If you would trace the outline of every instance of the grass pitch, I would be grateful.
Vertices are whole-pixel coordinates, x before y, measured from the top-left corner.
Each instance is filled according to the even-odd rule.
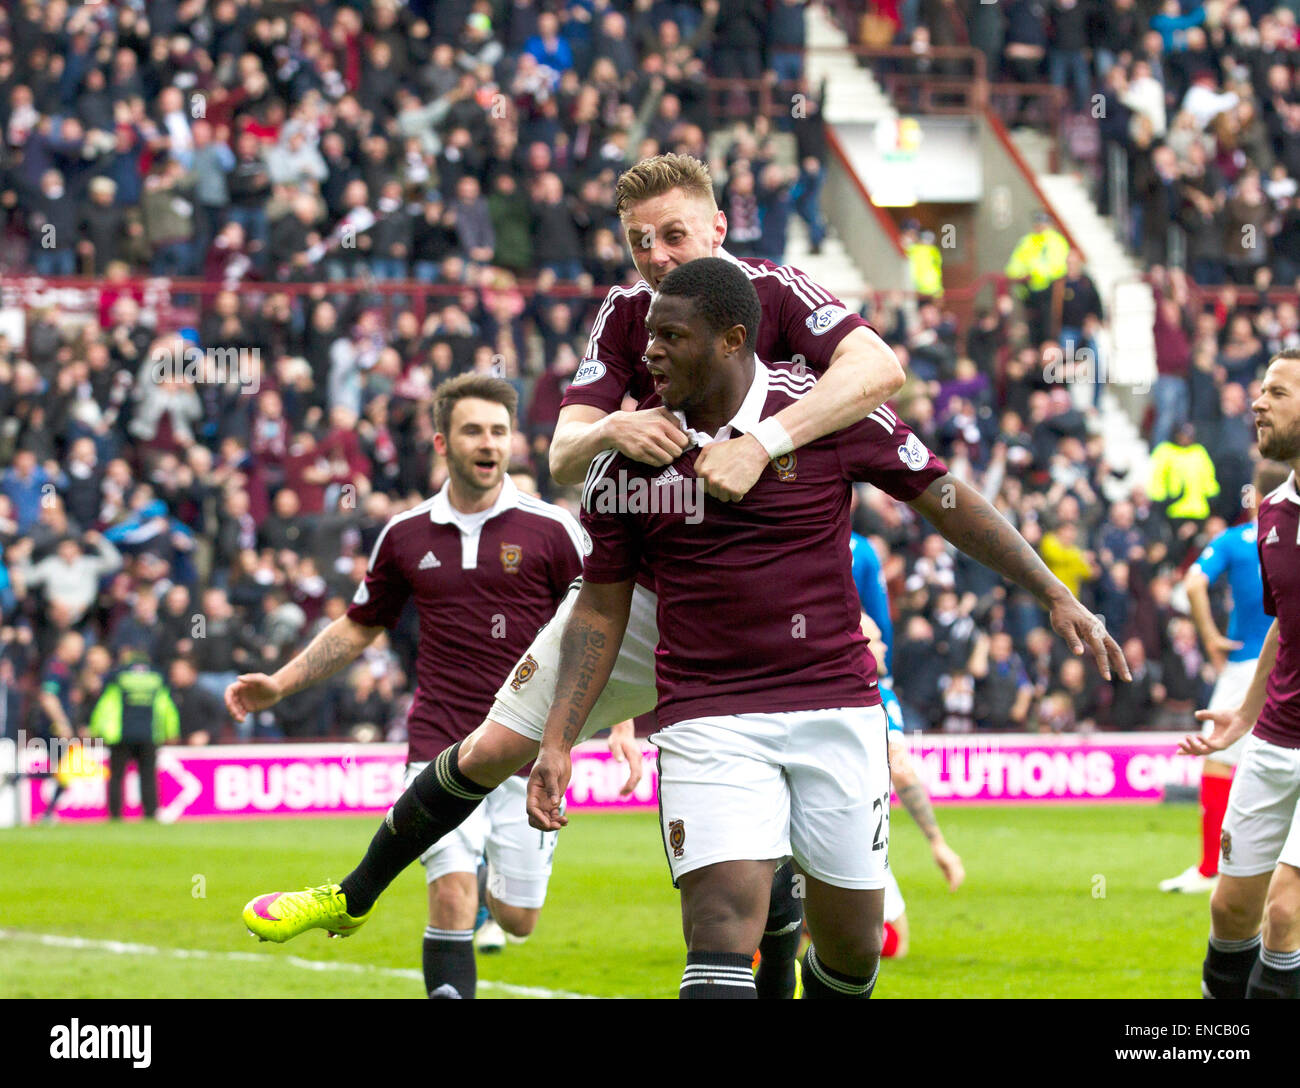
[[[329,940],[315,930],[284,946],[254,943],[243,928],[239,911],[254,894],[341,879],[363,851],[377,822],[374,818],[24,828],[0,831],[0,997],[423,997],[419,966],[426,903],[422,869],[415,865],[394,884],[365,928],[348,940]],[[909,957],[884,963],[875,997],[1199,997],[1199,972],[1208,925],[1208,895],[1162,895],[1154,885],[1195,861],[1198,837],[1196,806],[940,808],[945,835],[966,863],[967,883],[956,895],[945,890],[923,839],[900,811],[894,811],[891,859],[907,900],[912,936]],[[577,813],[560,837],[549,899],[536,932],[528,942],[479,959],[480,997],[675,997],[684,957],[678,910],[653,812]]]

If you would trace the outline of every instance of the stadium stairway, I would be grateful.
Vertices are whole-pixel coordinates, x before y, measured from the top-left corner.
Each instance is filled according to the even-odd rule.
[[[1153,328],[1156,309],[1152,289],[1142,279],[1142,268],[1123,248],[1110,221],[1099,214],[1084,183],[1073,174],[1048,173],[1048,137],[1034,130],[1016,129],[1011,138],[1035,174],[1035,180],[1061,223],[1085,249],[1087,273],[1093,278],[1106,310],[1106,326],[1099,350],[1107,360],[1108,377],[1101,401],[1100,427],[1112,465],[1128,468],[1125,487],[1145,481],[1149,448],[1140,435],[1140,423],[1150,401],[1149,390],[1156,373]],[[1074,385],[1075,400],[1081,407],[1091,403],[1092,386]]]
[[[808,47],[806,73],[811,87],[827,86],[822,113],[827,123],[873,123],[898,116],[892,104],[868,69],[860,66],[851,54],[841,51],[851,43],[820,4],[810,4],[805,10],[806,43]],[[863,285],[870,281],[869,273],[852,259],[836,235],[836,224],[829,222],[829,232],[818,254],[812,252],[806,223],[792,215],[783,262],[798,268],[841,299],[852,309],[857,310],[864,300]]]
[[[867,282],[864,271],[858,267],[835,235],[833,225],[823,242],[819,253],[813,254],[806,225],[802,219],[792,215],[790,223],[783,263],[799,269],[811,279],[838,297],[853,311],[860,309],[864,300],[862,285]]]
[[[849,40],[821,5],[811,4],[805,10],[806,45],[808,49],[806,74],[811,87],[816,88],[825,81],[827,90],[822,112],[828,123],[873,122],[888,118],[897,119],[898,113],[868,69],[860,66],[851,54],[837,51],[849,46]]]

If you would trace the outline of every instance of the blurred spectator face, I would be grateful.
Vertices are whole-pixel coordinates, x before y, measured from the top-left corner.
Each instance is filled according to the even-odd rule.
[[[990,656],[994,662],[1001,664],[1009,660],[1013,651],[1013,645],[1010,635],[1005,633],[996,633],[991,637],[989,648]]]
[[[283,409],[282,401],[278,393],[268,389],[259,396],[258,404],[259,414],[266,420],[277,420],[281,418]]]
[[[34,473],[37,463],[36,455],[33,451],[24,449],[17,452],[14,456],[13,467],[17,475],[22,478],[27,478]]]
[[[80,662],[85,651],[85,643],[81,634],[74,632],[68,632],[61,636],[57,643],[55,653],[62,662],[69,665],[75,665]]]
[[[1068,658],[1061,664],[1060,677],[1062,685],[1073,692],[1084,688],[1086,677],[1083,662],[1077,658]]]
[[[914,616],[908,620],[906,631],[906,637],[912,641],[924,642],[933,640],[933,630],[930,624],[924,617]]]
[[[105,675],[112,667],[112,656],[108,649],[100,643],[86,650],[84,666],[87,670],[101,676]]]
[[[190,602],[189,589],[183,585],[175,585],[167,590],[164,601],[167,611],[173,615],[182,615],[189,607]]]
[[[347,185],[344,191],[343,203],[348,209],[352,209],[365,206],[368,200],[368,189],[365,182],[360,180],[354,180]]]
[[[545,142],[537,141],[530,144],[527,153],[527,169],[534,173],[540,173],[549,169],[552,162],[552,156],[550,148]]]
[[[232,613],[226,592],[219,588],[208,588],[203,595],[203,610],[209,619],[224,619],[229,617]]]
[[[169,671],[169,682],[174,688],[187,689],[193,686],[197,679],[197,672],[194,666],[187,658],[175,658],[171,664]]]
[[[1038,657],[1050,654],[1052,647],[1052,635],[1046,630],[1042,628],[1034,628],[1026,635],[1026,647],[1031,656]]]
[[[459,179],[456,187],[457,199],[462,203],[469,204],[478,200],[480,195],[480,188],[478,180],[469,174]]]
[[[65,538],[58,545],[56,553],[62,562],[69,566],[75,564],[82,554],[81,547],[75,539]]]
[[[337,321],[337,316],[334,306],[328,302],[321,302],[312,313],[312,324],[315,329],[322,331],[328,331],[336,327]]]
[[[92,439],[83,437],[76,440],[72,445],[69,456],[70,462],[81,465],[93,466],[96,462],[97,458],[95,445]]]
[[[274,501],[274,507],[276,515],[282,518],[293,518],[300,510],[300,501],[296,493],[288,489],[283,489],[276,493]]]

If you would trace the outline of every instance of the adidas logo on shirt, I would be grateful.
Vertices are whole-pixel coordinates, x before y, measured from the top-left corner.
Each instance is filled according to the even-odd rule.
[[[669,465],[664,471],[654,478],[653,483],[657,485],[671,482],[678,479],[682,479],[681,473],[672,465]]]
[[[425,570],[440,567],[440,562],[430,550],[423,556],[418,565],[418,570]]]
[[[1264,541],[1265,545],[1269,544],[1278,543],[1279,537],[1275,526],[1270,528],[1269,532]]]

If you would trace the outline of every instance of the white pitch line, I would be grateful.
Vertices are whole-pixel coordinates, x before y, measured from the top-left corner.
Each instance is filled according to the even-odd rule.
[[[258,953],[160,947],[142,944],[4,929],[0,929],[0,940],[24,941],[49,947],[100,952],[116,955],[157,956],[174,959],[210,960],[265,964],[285,963],[305,970],[359,974],[371,974],[423,983],[423,973],[417,970],[383,967],[374,965],[312,960],[292,955],[281,957]],[[495,991],[510,997],[545,999],[596,999],[593,995],[479,979],[477,984],[480,989]]]

